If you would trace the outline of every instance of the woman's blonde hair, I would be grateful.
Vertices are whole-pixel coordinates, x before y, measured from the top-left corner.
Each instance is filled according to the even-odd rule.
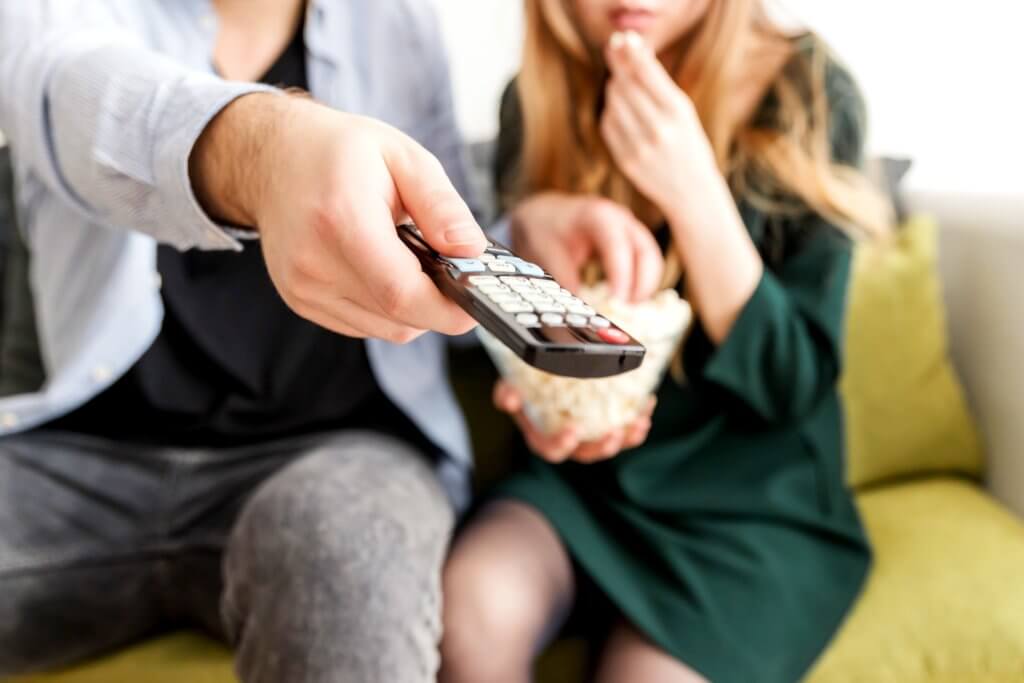
[[[829,136],[829,110],[825,87],[826,53],[816,47],[801,74],[790,68],[782,69],[768,89],[776,104],[770,127],[730,116],[728,96],[750,48],[760,39],[787,40],[768,20],[759,0],[711,0],[706,14],[689,35],[667,51],[675,80],[693,101],[721,168],[737,197],[774,214],[812,210],[857,237],[884,234],[891,222],[888,205],[856,168],[834,163]],[[526,37],[522,68],[516,84],[525,127],[519,181],[513,193],[519,196],[547,190],[602,195],[631,208],[641,220],[654,227],[664,221],[657,208],[640,195],[613,162],[599,132],[600,105],[606,74],[600,50],[587,45],[577,27],[570,0],[526,0]],[[670,272],[665,274],[673,283],[678,277],[678,265],[669,249]]]

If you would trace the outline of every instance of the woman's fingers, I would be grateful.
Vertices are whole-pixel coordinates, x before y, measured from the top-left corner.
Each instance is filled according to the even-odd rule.
[[[606,50],[606,59],[614,75],[637,85],[645,91],[654,105],[665,111],[671,111],[679,94],[679,87],[664,68],[654,52],[637,33],[628,32],[613,35]]]
[[[529,448],[541,458],[553,464],[563,463],[578,447],[579,442],[574,428],[568,427],[554,435],[546,435],[539,431],[522,412],[514,414],[514,419],[522,432]]]
[[[623,449],[627,449],[636,448],[645,442],[651,427],[651,418],[645,417],[635,421],[625,430],[625,434],[623,440]]]
[[[664,270],[665,260],[660,248],[650,229],[638,220],[634,220],[629,230],[630,236],[634,246],[634,282],[631,300],[637,302],[644,301],[652,297],[657,291],[661,284]]]
[[[520,393],[506,381],[500,379],[495,385],[493,393],[493,402],[498,409],[509,414],[520,429],[529,448],[539,456],[548,461],[556,464],[564,461],[577,447],[579,442],[574,428],[569,425],[556,434],[550,435],[541,432],[529,419],[523,411],[523,401]]]
[[[581,444],[575,450],[572,454],[572,459],[585,464],[591,464],[612,458],[621,451],[624,437],[624,429],[615,429],[599,439]]]
[[[498,380],[494,386],[493,395],[493,403],[500,411],[512,414],[519,412],[522,408],[522,398],[518,391],[507,382],[503,380]]]

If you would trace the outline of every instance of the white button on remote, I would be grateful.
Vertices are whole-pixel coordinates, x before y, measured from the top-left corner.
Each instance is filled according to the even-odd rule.
[[[533,327],[539,325],[539,319],[537,315],[532,313],[522,313],[517,315],[516,320],[521,325],[528,327]]]
[[[535,308],[538,312],[545,313],[565,313],[566,311],[565,307],[553,302],[552,304],[536,304]]]
[[[494,260],[486,264],[488,269],[492,272],[507,273],[512,273],[517,272],[516,266],[511,263],[503,261]]]
[[[533,282],[535,286],[539,288],[544,290],[559,291],[561,288],[559,284],[553,280],[543,279],[534,279]]]
[[[594,327],[600,329],[605,329],[610,327],[611,323],[606,319],[602,317],[598,316],[594,316],[590,318],[590,324]]]
[[[493,294],[504,293],[511,293],[512,290],[502,285],[486,285],[478,288],[481,292],[489,296]]]
[[[496,277],[492,276],[469,276],[469,282],[474,285],[478,286],[483,285],[493,284],[495,285],[500,284],[500,280]]]
[[[526,302],[518,301],[508,302],[499,304],[502,310],[508,313],[531,313],[534,311],[534,307]]]
[[[544,313],[540,319],[543,324],[548,325],[555,326],[559,326],[564,324],[563,317],[556,313]]]
[[[511,285],[516,283],[529,284],[530,282],[529,278],[518,276],[500,276],[500,281],[505,284]]]
[[[586,326],[588,322],[588,318],[585,316],[574,314],[570,314],[565,317],[566,323],[571,326],[577,327],[581,327]]]

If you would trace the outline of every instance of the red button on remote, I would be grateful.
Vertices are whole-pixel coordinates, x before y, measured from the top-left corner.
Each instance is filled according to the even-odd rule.
[[[624,332],[616,328],[605,328],[596,330],[596,334],[605,342],[611,344],[627,344],[630,340],[629,336]]]

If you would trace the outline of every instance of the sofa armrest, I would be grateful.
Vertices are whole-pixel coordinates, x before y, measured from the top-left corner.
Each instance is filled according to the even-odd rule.
[[[986,443],[988,485],[995,496],[1024,517],[1024,344],[1024,224],[1024,196],[994,196],[917,192],[910,196],[910,208],[936,216],[940,226],[940,265],[948,314],[951,353]]]

